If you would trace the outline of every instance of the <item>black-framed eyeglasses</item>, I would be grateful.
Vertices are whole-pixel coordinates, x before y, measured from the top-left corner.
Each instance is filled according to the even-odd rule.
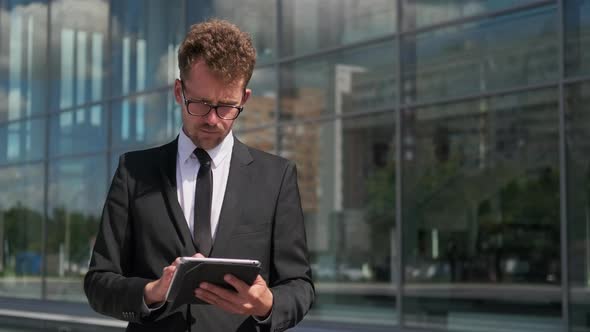
[[[220,105],[215,105],[204,101],[187,99],[185,96],[185,92],[184,83],[180,79],[182,92],[183,101],[189,114],[195,116],[207,116],[212,109],[215,109],[216,114],[219,118],[227,120],[232,120],[236,119],[243,110],[244,106]]]

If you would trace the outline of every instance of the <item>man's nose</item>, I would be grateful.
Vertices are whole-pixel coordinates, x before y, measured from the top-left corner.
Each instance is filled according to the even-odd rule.
[[[216,108],[211,108],[210,112],[204,117],[207,119],[205,119],[208,124],[213,125],[218,123],[220,119],[217,115],[217,113]]]

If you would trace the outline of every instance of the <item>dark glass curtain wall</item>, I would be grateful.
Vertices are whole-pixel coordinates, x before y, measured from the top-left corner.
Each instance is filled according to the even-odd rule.
[[[0,0],[0,297],[85,303],[82,285],[108,187],[121,152],[164,144],[176,136],[181,126],[181,112],[172,95],[172,85],[178,74],[176,52],[188,26],[214,16],[228,19],[252,34],[259,61],[249,86],[254,92],[233,130],[247,144],[296,161],[313,271],[318,297],[307,319],[345,325],[359,323],[390,328],[467,332],[590,331],[590,89],[590,0],[239,0],[167,0]]]

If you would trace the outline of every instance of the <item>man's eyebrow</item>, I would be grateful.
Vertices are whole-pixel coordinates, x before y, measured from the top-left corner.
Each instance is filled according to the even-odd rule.
[[[218,102],[220,104],[234,106],[232,105],[236,105],[240,103],[240,101],[233,100],[227,99],[223,99]]]
[[[239,104],[241,100],[238,101],[229,99],[221,99],[218,103],[218,104],[223,105],[233,106]],[[199,101],[211,104],[213,104],[213,103],[209,98],[203,97],[198,97],[186,96],[187,99],[193,101]]]

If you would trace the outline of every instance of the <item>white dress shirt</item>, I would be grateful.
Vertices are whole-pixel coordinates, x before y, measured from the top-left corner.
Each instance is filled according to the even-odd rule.
[[[200,165],[199,161],[193,152],[197,148],[181,128],[178,140],[178,149],[176,167],[177,194],[179,203],[184,213],[185,218],[192,235],[194,226],[194,211],[196,180]],[[234,139],[231,130],[221,143],[213,149],[206,150],[212,160],[212,164],[211,168],[213,177],[213,184],[211,214],[211,236],[214,240],[216,230],[225,193],[229,172]]]
[[[193,152],[197,148],[181,129],[179,135],[176,168],[177,196],[188,226],[192,235],[194,226],[194,199],[196,184],[196,179],[200,165],[199,161]],[[221,143],[211,150],[206,150],[212,160],[213,190],[212,195],[211,218],[211,234],[214,240],[226,187],[229,172],[234,141],[233,133],[230,131]],[[154,304],[151,308],[146,305],[144,296],[142,312],[146,315],[162,307],[164,303],[160,303]],[[252,316],[258,323],[265,323],[269,321],[271,317],[273,308],[270,315],[262,321],[258,317]]]

